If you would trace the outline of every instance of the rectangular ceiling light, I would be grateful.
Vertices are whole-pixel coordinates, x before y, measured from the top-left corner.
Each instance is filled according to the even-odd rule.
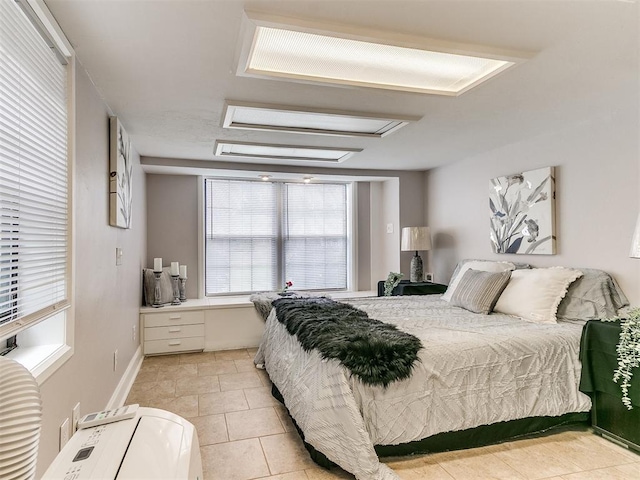
[[[247,158],[265,160],[269,160],[314,161],[328,163],[338,163],[342,162],[354,154],[363,151],[360,149],[304,146],[282,145],[256,143],[227,141],[222,141],[218,140],[215,145],[214,154],[221,157]]]
[[[252,104],[237,102],[227,102],[223,119],[223,128],[273,131],[314,134],[345,136],[358,136],[379,138],[391,133],[413,121],[419,120],[419,117],[380,116],[362,113],[348,113],[325,110],[319,110],[263,104]]]
[[[408,37],[404,35],[384,35],[379,32],[350,34],[345,27],[326,32],[321,26],[312,27],[309,21],[294,26],[291,19],[278,21],[258,14],[246,13],[248,27],[247,46],[242,49],[238,74],[277,77],[295,80],[456,96],[476,86],[524,59],[526,55],[494,50],[487,47],[457,44],[424,38]]]

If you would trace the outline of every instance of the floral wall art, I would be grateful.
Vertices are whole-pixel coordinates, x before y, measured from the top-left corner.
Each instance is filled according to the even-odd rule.
[[[109,190],[110,202],[110,225],[127,229],[131,228],[132,204],[132,169],[131,146],[128,135],[117,117],[110,117],[110,186]]]
[[[555,219],[555,185],[554,166],[538,169],[491,179],[489,200],[491,229],[490,235],[493,251],[497,253],[530,254],[556,254]]]

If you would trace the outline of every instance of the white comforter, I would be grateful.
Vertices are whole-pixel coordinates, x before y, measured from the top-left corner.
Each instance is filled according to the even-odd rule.
[[[398,476],[378,460],[373,445],[392,445],[421,439],[438,433],[461,430],[498,422],[534,416],[553,416],[590,410],[590,398],[578,391],[581,365],[578,356],[582,324],[534,324],[503,314],[478,315],[453,306],[433,296],[388,297],[355,299],[346,302],[369,313],[369,317],[395,324],[402,330],[420,338],[424,347],[419,353],[420,360],[410,379],[393,383],[387,388],[367,386],[349,375],[349,371],[335,360],[323,360],[316,351],[304,352],[297,341],[275,317],[275,308],[269,315],[256,363],[264,362],[271,379],[280,391],[292,416],[305,433],[305,440],[359,480],[397,480]]]

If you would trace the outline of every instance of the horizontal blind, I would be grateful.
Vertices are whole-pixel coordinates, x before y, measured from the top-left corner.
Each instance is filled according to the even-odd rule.
[[[277,186],[269,182],[258,182],[216,179],[207,179],[205,185],[205,264],[205,276],[206,294],[247,292],[263,290],[275,290],[277,282],[277,240],[278,232],[277,209]]]
[[[284,185],[284,280],[292,281],[296,289],[347,289],[348,247],[347,206],[347,186],[343,184],[296,184],[290,183]]]
[[[69,274],[68,269],[69,247],[67,142],[67,70],[14,1],[2,1],[0,7],[0,335],[41,319],[67,306],[69,302]]]

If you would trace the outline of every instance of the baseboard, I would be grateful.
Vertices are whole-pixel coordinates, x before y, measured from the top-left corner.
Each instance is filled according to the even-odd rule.
[[[139,346],[134,354],[110,399],[106,407],[107,410],[114,409],[123,406],[134,382],[142,364],[144,358],[142,354],[142,346]]]

